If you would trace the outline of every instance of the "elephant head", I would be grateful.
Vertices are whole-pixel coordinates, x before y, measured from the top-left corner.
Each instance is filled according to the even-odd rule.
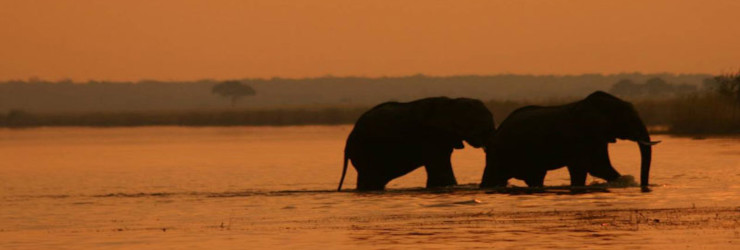
[[[427,115],[423,118],[425,125],[445,132],[451,138],[447,139],[453,144],[454,148],[463,148],[462,140],[464,140],[470,145],[477,148],[484,146],[485,142],[495,130],[494,122],[492,114],[481,101],[475,99],[465,98],[458,98],[454,99],[446,98],[439,98],[438,101],[432,104],[427,111]]]
[[[646,127],[640,118],[637,112],[631,103],[622,100],[605,92],[597,91],[590,95],[582,101],[577,103],[573,108],[573,113],[577,128],[583,140],[596,140],[602,142],[614,142],[618,139],[622,139],[634,141],[638,143],[641,154],[641,186],[646,192],[649,182],[649,174],[651,162],[651,146],[660,142],[652,142]]]

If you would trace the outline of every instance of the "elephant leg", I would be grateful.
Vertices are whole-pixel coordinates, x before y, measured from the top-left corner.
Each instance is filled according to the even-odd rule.
[[[570,165],[567,168],[570,174],[571,186],[585,186],[586,179],[587,175],[587,171],[583,163],[578,163]]]
[[[592,175],[596,177],[601,178],[608,181],[612,181],[617,179],[621,176],[614,168],[611,163],[609,158],[608,147],[608,143],[604,143],[595,147],[594,152],[592,156],[592,165],[588,172]]]
[[[370,172],[371,173],[365,172],[358,172],[357,179],[357,190],[362,191],[367,191],[384,190],[386,185],[389,181],[388,178],[383,177],[378,174]]]
[[[382,169],[384,165],[378,162],[353,160],[352,162],[355,167],[357,171],[357,191],[363,191],[384,190],[385,187],[389,180],[388,178],[384,177]]]
[[[483,188],[490,187],[506,187],[508,183],[508,180],[512,177],[509,171],[498,161],[496,157],[491,156],[487,156],[487,162],[484,171],[480,186]]]
[[[544,180],[546,175],[546,171],[542,171],[529,176],[524,180],[528,187],[543,187],[544,185]]]
[[[432,154],[431,159],[428,163],[425,164],[425,169],[427,173],[427,181],[426,186],[427,188],[438,187],[450,186],[457,185],[457,183],[452,167],[450,158],[452,153],[452,148],[450,150]]]

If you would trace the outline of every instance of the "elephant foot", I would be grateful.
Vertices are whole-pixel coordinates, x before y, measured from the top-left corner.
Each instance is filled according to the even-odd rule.
[[[386,188],[383,186],[362,186],[358,185],[356,191],[382,191]]]
[[[357,191],[381,191],[385,189],[385,184],[383,183],[376,183],[360,182],[358,181],[357,187]]]
[[[427,178],[426,187],[429,188],[446,187],[458,185],[454,173],[450,164],[449,163],[443,164],[435,164],[431,163],[427,165],[426,164],[425,169],[427,174]],[[449,155],[446,156],[447,161],[449,161]]]
[[[436,188],[445,187],[456,186],[457,184],[456,180],[435,181],[429,181],[428,179],[426,186],[426,188]]]
[[[573,194],[583,194],[588,192],[588,188],[584,186],[571,186],[570,189],[570,193]]]
[[[526,183],[528,187],[533,188],[542,188],[544,185],[544,179],[540,179],[542,180],[525,180],[525,184]]]
[[[523,179],[527,186],[531,188],[541,188],[544,186],[544,182],[547,171],[532,171],[532,172],[528,174]]]
[[[500,168],[495,165],[497,164],[489,164],[488,162],[481,181],[480,188],[506,188],[508,185],[508,180],[513,177],[509,170]]]
[[[491,189],[506,188],[508,185],[508,180],[503,180],[505,181],[483,181],[479,186],[480,188],[484,188]]]
[[[358,176],[357,183],[357,191],[380,191],[384,190],[386,185],[389,181],[385,181],[380,178],[370,178],[363,176]]]

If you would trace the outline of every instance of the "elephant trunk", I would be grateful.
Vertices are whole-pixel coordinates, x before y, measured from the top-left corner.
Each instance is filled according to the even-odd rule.
[[[652,149],[650,148],[653,146],[641,144],[638,146],[640,147],[641,159],[641,175],[640,182],[641,188],[645,191],[649,190],[648,189],[649,181],[649,174],[650,170]]]
[[[652,153],[652,145],[659,143],[657,142],[651,142],[649,134],[645,126],[643,124],[637,141],[639,146],[641,157],[641,170],[640,185],[643,191],[649,191],[648,184],[649,186],[649,175],[651,163]]]

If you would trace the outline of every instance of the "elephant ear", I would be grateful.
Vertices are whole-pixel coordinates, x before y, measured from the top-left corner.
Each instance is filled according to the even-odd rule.
[[[426,127],[439,128],[447,126],[448,121],[443,115],[443,113],[447,113],[450,105],[451,100],[447,98],[428,98],[423,104],[423,106],[420,106],[418,112],[421,125]]]
[[[594,100],[588,98],[578,103],[577,102],[573,110],[573,121],[575,122],[574,126],[578,129],[576,132],[576,136],[583,140],[587,140],[591,141],[595,140],[599,141],[616,142],[616,137],[613,132],[613,119],[610,119],[609,112],[602,107],[598,100]]]
[[[424,113],[420,118],[421,126],[430,133],[429,137],[443,142],[443,143],[448,144],[457,149],[463,149],[464,145],[457,132],[457,125],[459,121],[456,121],[459,109],[458,103],[452,99],[444,97],[439,97],[437,98],[430,98],[424,109],[421,113]]]

